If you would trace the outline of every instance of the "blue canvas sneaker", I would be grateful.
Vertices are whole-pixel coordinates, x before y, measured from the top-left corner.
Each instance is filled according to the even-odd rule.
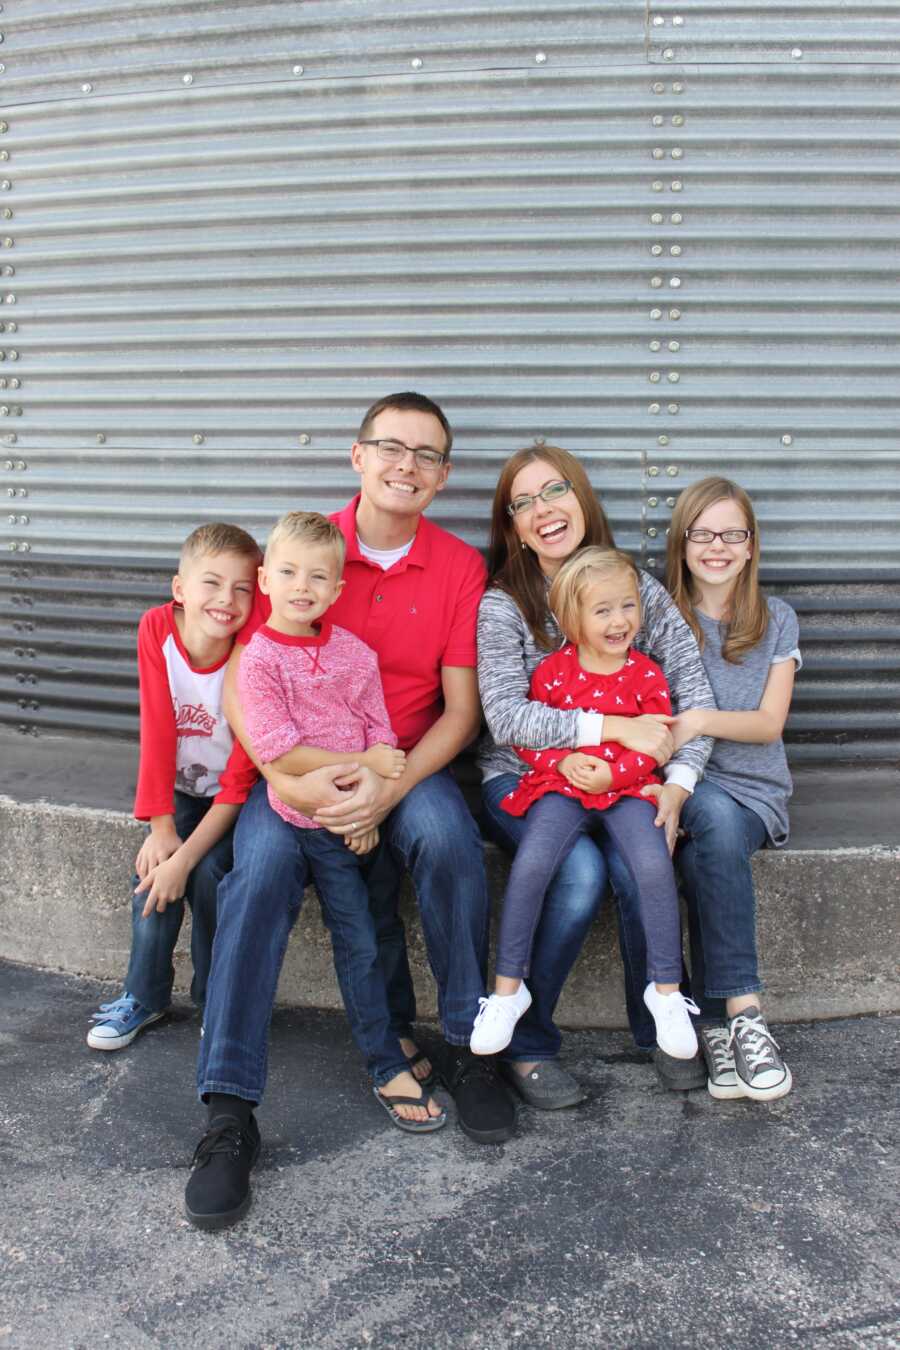
[[[159,1020],[165,1015],[165,1011],[154,1012],[140,1005],[127,991],[118,999],[108,1003],[101,1004],[98,1012],[92,1015],[92,1020],[96,1025],[92,1026],[87,1035],[87,1046],[98,1050],[111,1051],[124,1048],[147,1026]]]

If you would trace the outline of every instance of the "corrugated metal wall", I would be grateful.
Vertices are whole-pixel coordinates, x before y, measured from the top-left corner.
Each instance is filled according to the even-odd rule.
[[[346,454],[362,408],[392,387],[419,387],[444,403],[458,431],[455,471],[434,518],[483,545],[490,492],[505,454],[538,436],[558,441],[585,457],[622,543],[657,571],[670,507],[682,485],[714,469],[736,476],[755,496],[763,523],[767,581],[800,609],[807,659],[790,724],[793,759],[896,759],[900,733],[900,558],[897,352],[900,98],[900,8],[895,4],[528,4],[497,0],[441,5],[370,0],[196,4],[19,0],[0,13],[2,372],[0,719],[32,734],[79,730],[130,736],[137,730],[133,633],[139,610],[163,595],[179,540],[201,519],[235,518],[259,534],[288,506],[339,507],[354,488]]]

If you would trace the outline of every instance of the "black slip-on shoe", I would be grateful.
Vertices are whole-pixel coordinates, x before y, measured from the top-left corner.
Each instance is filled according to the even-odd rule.
[[[261,1136],[253,1114],[244,1128],[235,1116],[220,1115],[212,1119],[193,1156],[191,1174],[185,1190],[185,1211],[191,1223],[203,1229],[216,1230],[230,1226],[242,1218],[251,1204],[250,1173],[260,1153]]]
[[[550,1111],[562,1109],[577,1105],[585,1101],[588,1095],[575,1078],[554,1059],[539,1062],[525,1075],[520,1074],[511,1062],[502,1061],[498,1062],[498,1069],[503,1078],[528,1105],[540,1110]]]
[[[479,1143],[503,1143],[515,1134],[516,1114],[514,1103],[499,1078],[493,1060],[487,1057],[474,1056],[467,1047],[448,1046],[441,1068],[442,1079],[455,1104],[459,1126],[470,1138]]]
[[[700,1055],[690,1059],[677,1059],[658,1048],[654,1051],[654,1063],[658,1079],[662,1087],[671,1091],[687,1091],[707,1086],[707,1072],[704,1060]]]

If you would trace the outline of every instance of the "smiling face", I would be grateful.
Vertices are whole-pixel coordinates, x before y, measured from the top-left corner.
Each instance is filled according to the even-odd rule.
[[[741,573],[752,556],[754,541],[752,537],[738,544],[728,544],[718,537],[709,543],[695,543],[684,539],[684,559],[702,603],[704,595],[721,597],[729,595]],[[738,502],[729,498],[722,498],[709,506],[690,523],[690,529],[705,529],[716,532],[749,529],[749,524]]]
[[[583,543],[586,527],[584,514],[574,490],[548,504],[535,495],[552,483],[560,481],[560,473],[546,461],[537,459],[527,464],[516,474],[511,487],[510,500],[525,496],[535,497],[531,507],[512,517],[517,538],[528,548],[534,552],[542,572],[549,577],[554,577],[565,560]]]
[[[253,558],[232,552],[201,554],[183,563],[172,584],[173,598],[182,607],[179,627],[185,646],[189,652],[204,652],[204,660],[212,656],[208,645],[217,641],[228,643],[248,619],[253,601],[257,567]]]
[[[407,518],[413,533],[416,520],[428,507],[436,494],[445,486],[449,472],[449,461],[436,468],[424,468],[418,465],[412,453],[408,453],[397,463],[387,463],[380,459],[375,445],[363,445],[358,441],[352,447],[351,456],[354,469],[361,475],[361,495],[359,519],[373,523]],[[416,410],[385,408],[376,416],[367,433],[366,440],[395,440],[407,446],[411,452],[417,449],[431,449],[443,453],[447,448],[444,430],[437,418],[429,413]]]
[[[344,584],[341,578],[341,562],[337,550],[331,544],[313,544],[298,538],[286,538],[270,547],[265,562],[259,570],[260,589],[270,598],[272,608],[268,626],[288,636],[314,636],[314,624],[336,600]]]
[[[624,660],[641,623],[640,595],[634,573],[628,568],[621,568],[590,583],[581,596],[579,652],[587,656],[591,668],[599,671],[616,669]]]

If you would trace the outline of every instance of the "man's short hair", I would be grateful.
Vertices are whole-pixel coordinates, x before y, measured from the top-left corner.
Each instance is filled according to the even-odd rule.
[[[231,553],[251,560],[254,566],[258,566],[262,557],[262,552],[256,540],[242,528],[229,523],[217,522],[202,525],[193,531],[184,542],[180,550],[179,571],[202,556],[223,553]]]
[[[318,512],[295,511],[284,514],[276,523],[270,532],[267,540],[265,558],[268,561],[274,548],[289,540],[298,540],[306,544],[326,546],[333,548],[337,557],[339,571],[342,571],[346,553],[346,542],[343,534],[336,524]]]
[[[376,417],[385,410],[414,411],[430,414],[437,419],[443,430],[445,438],[444,453],[449,456],[452,445],[453,434],[448,419],[438,404],[426,396],[412,391],[407,391],[389,395],[373,403],[364,416],[356,439],[362,440],[370,437],[372,425]]]

